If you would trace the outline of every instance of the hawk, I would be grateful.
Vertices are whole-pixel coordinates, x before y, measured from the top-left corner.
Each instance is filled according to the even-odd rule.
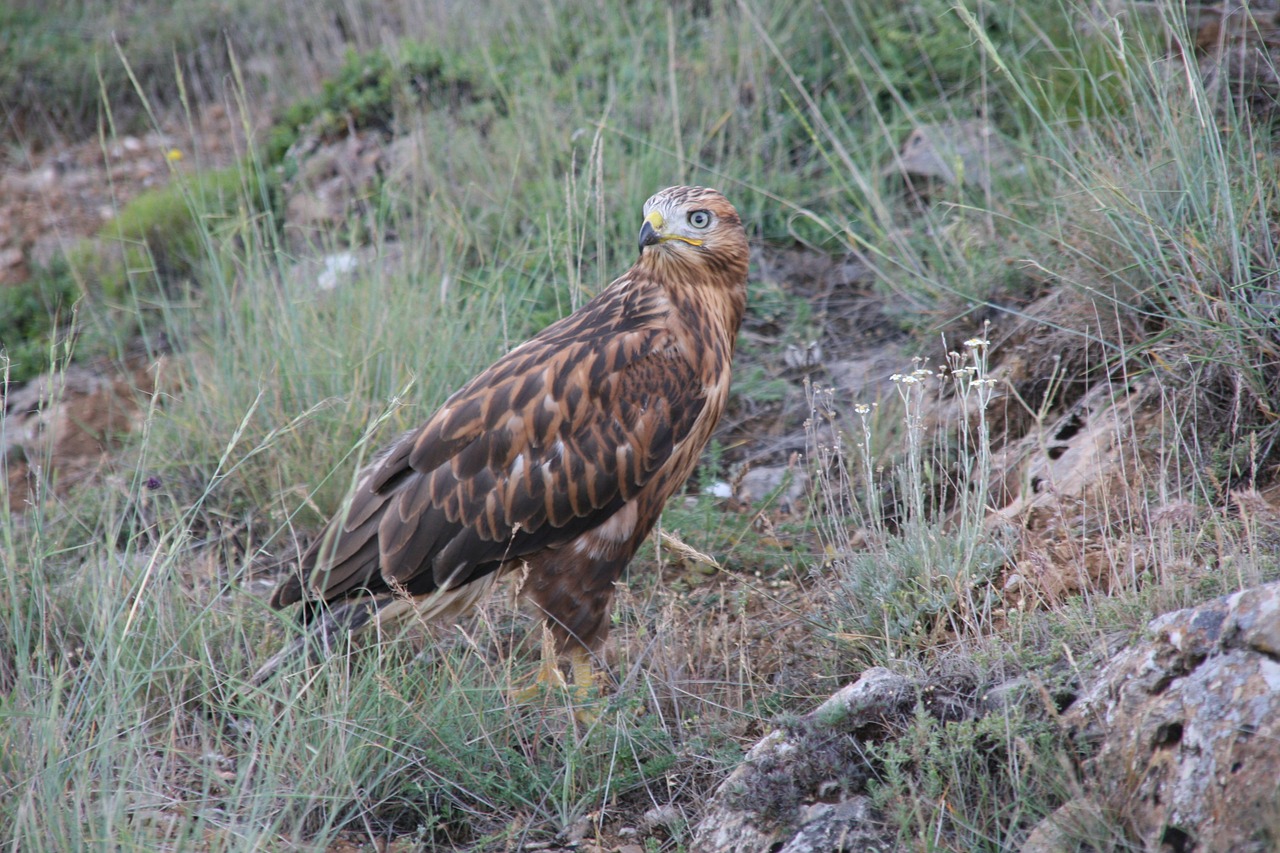
[[[333,518],[270,597],[276,610],[300,602],[307,633],[264,665],[252,679],[259,685],[285,660],[309,645],[315,655],[345,633],[374,627],[384,631],[411,617],[440,621],[453,619],[480,601],[500,576],[520,572],[520,592],[543,615],[547,629],[537,683],[565,683],[559,659],[568,657],[576,691],[593,684],[591,658],[607,634],[614,585],[656,522],[665,503],[690,475],[726,406],[736,338],[745,308],[749,253],[744,227],[734,207],[717,190],[679,185],[656,193],[644,204],[638,258],[630,269],[584,306],[513,349],[454,393],[423,425],[399,437],[360,474],[346,508]]]

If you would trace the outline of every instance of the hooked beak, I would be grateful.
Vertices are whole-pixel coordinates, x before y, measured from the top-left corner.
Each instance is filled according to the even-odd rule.
[[[659,243],[661,239],[658,229],[662,227],[664,223],[663,218],[657,210],[650,212],[646,217],[639,234],[639,249],[642,253],[645,247]]]

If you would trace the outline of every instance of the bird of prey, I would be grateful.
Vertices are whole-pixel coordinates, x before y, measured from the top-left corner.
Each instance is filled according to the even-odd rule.
[[[257,671],[252,683],[261,684],[282,662],[309,645],[316,656],[347,632],[374,627],[381,633],[411,617],[440,621],[456,617],[476,604],[503,574],[521,573],[520,593],[538,609],[548,629],[537,681],[566,685],[559,659],[567,656],[576,693],[593,685],[592,656],[606,636],[615,583],[659,517],[664,504],[691,473],[726,406],[736,337],[745,308],[749,253],[744,227],[734,207],[717,190],[679,185],[660,191],[644,203],[638,258],[629,270],[579,309],[513,349],[454,393],[423,425],[399,437],[361,473],[347,505],[329,524],[275,591],[269,603],[278,609],[300,602],[307,632]]]

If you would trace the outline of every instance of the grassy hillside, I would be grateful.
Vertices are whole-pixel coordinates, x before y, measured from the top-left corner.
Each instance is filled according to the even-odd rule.
[[[6,10],[0,29],[20,63],[0,73],[13,139],[33,157],[59,139],[164,124],[214,99],[266,126],[233,172],[176,178],[117,217],[113,229],[15,299],[53,369],[62,371],[80,343],[170,341],[158,384],[127,447],[93,483],[43,493],[0,525],[0,832],[18,849],[327,849],[394,841],[393,849],[519,850],[532,843],[684,850],[707,794],[778,715],[805,711],[871,663],[963,678],[980,692],[1028,671],[1059,698],[1115,643],[1158,613],[1280,575],[1271,515],[1280,450],[1274,129],[1250,81],[1200,55],[1187,20],[1123,3],[1115,19],[1056,0],[1016,3],[624,2],[395,3],[273,4],[192,2]],[[538,639],[527,616],[499,596],[457,631],[426,630],[259,690],[246,679],[297,628],[263,601],[273,578],[340,502],[359,464],[504,349],[580,303],[632,263],[641,202],[657,189],[684,182],[717,186],[737,204],[758,250],[730,425],[664,518],[665,539],[642,551],[620,591],[608,661],[619,685],[594,700],[595,722],[576,726],[567,695],[520,707],[509,696],[533,671]],[[1002,716],[944,730],[926,719],[878,758],[877,802],[907,848],[1007,850],[1072,793],[1063,766],[1077,757],[1045,707],[1009,708]],[[412,151],[407,169],[377,174],[341,225],[297,239],[284,196],[317,148],[352,135]],[[812,486],[792,508],[781,485],[756,507],[712,497],[700,487],[743,476],[743,462],[787,463],[794,438]],[[940,148],[938,172],[905,187],[900,146],[913,133],[961,141],[976,126],[989,147]],[[1069,471],[1071,482],[1037,479],[1065,442],[1106,422],[1097,458]],[[854,393],[835,368],[881,352],[902,357],[894,380]],[[318,260],[351,249],[360,263],[337,287],[317,287]],[[1088,839],[1095,849],[1130,849],[1119,814]],[[857,272],[816,286],[806,270],[834,259]],[[786,353],[813,341],[823,355],[798,365]],[[70,298],[79,298],[76,324],[59,326]]]

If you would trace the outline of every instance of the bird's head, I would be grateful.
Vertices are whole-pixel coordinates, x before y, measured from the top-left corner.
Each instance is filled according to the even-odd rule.
[[[647,200],[643,208],[644,220],[639,236],[639,246],[642,263],[647,261],[657,266],[669,265],[703,267],[716,274],[727,276],[733,284],[745,283],[749,256],[749,250],[743,224],[732,204],[716,190],[702,187],[677,186],[662,190]]]

